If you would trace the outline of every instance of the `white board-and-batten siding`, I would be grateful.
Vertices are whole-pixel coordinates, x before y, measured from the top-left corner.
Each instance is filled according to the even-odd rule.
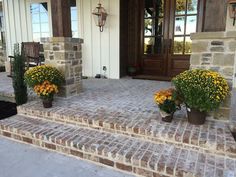
[[[104,74],[103,70],[103,66],[107,67],[106,75],[108,78],[117,79],[120,77],[120,73],[119,34],[120,29],[119,28],[120,23],[119,20],[119,0],[101,0],[101,4],[107,11],[108,15],[105,27],[103,32],[100,32],[98,27],[95,24],[92,14],[93,9],[97,6],[99,0],[76,0],[78,11],[78,20],[79,38],[84,39],[82,55],[83,55],[83,75],[86,76],[93,77],[97,74]],[[6,42],[7,51],[7,55],[13,55],[14,44],[24,42],[33,41],[32,34],[32,30],[30,14],[30,3],[35,2],[48,2],[48,9],[51,9],[50,0],[3,0],[3,4],[5,20]],[[52,27],[50,22],[50,32],[52,37]],[[49,22],[51,20],[51,16],[49,11]]]

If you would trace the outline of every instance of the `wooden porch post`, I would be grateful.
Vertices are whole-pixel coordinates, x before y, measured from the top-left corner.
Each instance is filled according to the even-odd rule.
[[[72,37],[71,24],[70,4],[70,1],[68,0],[51,0],[51,5],[52,19],[53,37]]]

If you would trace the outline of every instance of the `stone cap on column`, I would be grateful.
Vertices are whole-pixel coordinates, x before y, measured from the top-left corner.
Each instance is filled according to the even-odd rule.
[[[80,44],[84,42],[84,40],[80,38],[63,37],[47,37],[45,38],[41,38],[41,40],[39,40],[43,43],[47,43],[58,42],[65,42],[76,43],[80,43]]]
[[[221,39],[232,38],[236,38],[236,31],[229,31],[225,32],[221,31],[223,32],[203,32],[195,33],[191,33],[191,38],[192,40],[197,39]]]

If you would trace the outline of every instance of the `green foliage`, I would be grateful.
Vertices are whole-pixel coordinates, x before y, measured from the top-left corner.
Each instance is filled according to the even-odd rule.
[[[174,101],[172,100],[166,99],[163,104],[159,104],[159,108],[169,114],[175,112],[177,108],[177,107]]]
[[[229,93],[229,87],[226,80],[222,77],[221,77],[219,73],[207,70],[197,69],[193,69],[195,70],[189,70],[182,73],[175,77],[172,81],[176,88],[179,97],[183,98],[179,100],[183,101],[189,108],[194,108],[201,111],[202,112],[208,112],[217,109]]]
[[[59,86],[63,83],[64,79],[61,73],[54,67],[46,65],[42,65],[42,66],[33,67],[33,68],[28,70],[25,74],[25,81],[29,87],[34,88],[34,86],[42,84],[44,81],[48,81],[52,84],[56,84],[54,85]]]
[[[19,45],[17,44],[15,44],[14,48],[14,52],[13,69],[13,85],[15,97],[16,103],[17,105],[21,105],[27,102],[27,86],[26,86],[24,81],[25,65],[25,57],[24,59],[23,55],[20,55],[19,50]]]

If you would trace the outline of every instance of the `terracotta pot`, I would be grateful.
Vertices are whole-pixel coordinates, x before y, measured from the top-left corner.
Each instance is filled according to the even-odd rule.
[[[189,109],[191,108],[187,108],[188,121],[190,124],[197,125],[203,125],[205,123],[206,117],[206,112],[201,112],[198,110],[193,108]]]
[[[162,121],[167,122],[172,122],[173,118],[174,112],[170,114],[169,114],[165,112],[160,110],[160,114],[162,118]]]
[[[42,100],[43,104],[43,107],[46,108],[51,108],[52,106],[52,100]]]

